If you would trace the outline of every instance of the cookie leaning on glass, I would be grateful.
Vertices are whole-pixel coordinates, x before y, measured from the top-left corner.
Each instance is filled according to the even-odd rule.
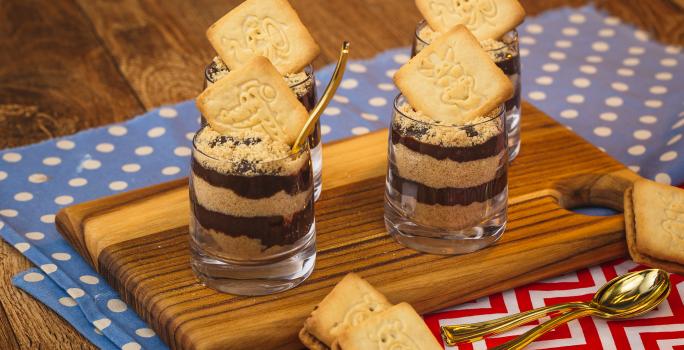
[[[640,179],[625,193],[624,202],[624,211],[626,223],[626,236],[630,255],[634,261],[653,267],[660,268],[673,273],[684,274],[684,190],[644,179]]]
[[[211,127],[220,132],[229,134],[250,130],[266,134],[274,140],[292,145],[302,128],[308,116],[307,111],[294,94],[268,59],[262,56],[256,56],[247,61],[240,69],[231,73],[231,79],[222,79],[207,88],[197,99],[197,106],[200,111],[207,119]]]
[[[425,114],[433,120],[455,124],[462,124],[490,112],[512,96],[513,87],[510,81],[482,48],[479,42],[465,26],[458,25],[441,36],[398,70],[394,76],[394,82],[413,108]]]

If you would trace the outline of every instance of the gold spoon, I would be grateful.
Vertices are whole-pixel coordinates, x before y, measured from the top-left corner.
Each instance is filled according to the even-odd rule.
[[[538,326],[524,335],[528,341],[520,344],[518,348],[525,346],[545,332],[561,324],[570,320],[592,314],[604,318],[622,318],[631,317],[651,310],[667,297],[671,288],[668,274],[664,270],[651,269],[626,274],[618,277],[608,282],[598,290],[590,302],[574,302],[545,307],[518,314],[505,317],[495,320],[464,325],[445,326],[441,328],[443,338],[448,345],[452,346],[459,342],[480,340],[487,335],[501,333],[541,317],[551,312],[572,309],[574,310]],[[506,346],[515,346],[509,342]],[[510,347],[500,347],[500,349],[507,349]]]
[[[329,103],[332,99],[341,81],[345,71],[350,47],[350,42],[344,41],[336,66],[331,77],[331,79],[326,88],[321,99],[311,112],[303,128],[294,143],[292,149],[292,153],[294,154],[298,152],[307,140],[318,120]]]

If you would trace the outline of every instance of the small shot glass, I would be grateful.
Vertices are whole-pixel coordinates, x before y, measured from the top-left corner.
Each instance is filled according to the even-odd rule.
[[[316,82],[313,66],[309,64],[302,72],[285,76],[286,81],[299,100],[310,113],[317,103]],[[320,120],[316,125],[309,138],[314,177],[315,193],[315,200],[319,199],[322,189],[322,149]],[[205,68],[204,88],[212,84],[230,72],[219,57],[215,57]],[[205,125],[206,121],[202,115],[200,124]]]
[[[313,271],[316,255],[316,247],[311,154],[307,144],[298,153],[278,158],[264,152],[263,159],[243,155],[254,149],[258,152],[259,139],[234,139],[221,135],[206,125],[198,131],[193,141],[190,183],[190,200],[191,206],[190,227],[191,265],[194,272],[205,285],[223,292],[240,295],[265,295],[293,288],[305,280]],[[244,147],[237,153],[226,148]]]
[[[520,151],[520,129],[521,107],[521,68],[519,50],[518,32],[514,29],[505,34],[497,40],[485,40],[481,42],[482,46],[496,64],[508,77],[511,81],[514,87],[514,96],[505,102],[506,114],[506,123],[508,134],[509,161],[513,161]],[[422,20],[416,27],[412,48],[412,57],[432,42],[433,39],[438,35],[428,26],[426,21]]]
[[[468,124],[462,125],[449,125],[432,120],[413,110],[402,95],[398,95],[394,102],[388,147],[388,166],[386,180],[384,220],[387,230],[400,243],[415,250],[436,254],[463,254],[481,249],[495,242],[504,233],[507,217],[507,175],[508,159],[504,105]]]

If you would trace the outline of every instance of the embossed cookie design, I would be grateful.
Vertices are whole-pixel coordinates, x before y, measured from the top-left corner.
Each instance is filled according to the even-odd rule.
[[[319,47],[303,24],[295,11],[286,0],[247,0],[224,16],[211,26],[207,31],[207,36],[210,42],[230,70],[234,70],[242,66],[252,58],[258,55],[268,58],[282,75],[299,72],[315,58],[320,52]]]
[[[460,25],[441,36],[398,70],[394,77],[395,83],[407,99],[411,106],[435,120],[452,124],[463,124],[492,110],[508,99],[513,94],[513,87],[510,81],[482,48],[476,39],[464,26]]]
[[[517,0],[416,0],[417,7],[428,23],[430,27],[439,32],[445,32],[457,25],[465,25],[479,40],[492,39],[498,38],[521,23],[525,16],[525,11]]]
[[[400,303],[381,313],[374,314],[362,323],[348,329],[341,334],[332,348],[334,350],[393,350],[397,349],[406,350],[437,350],[442,348],[430,331],[422,319],[408,303]]]
[[[226,77],[211,85],[197,98],[196,104],[212,128],[224,134],[238,134],[247,130],[251,130],[266,135],[272,139],[292,145],[305,123],[307,116],[307,111],[287,85],[280,74],[270,62],[264,56],[256,56]]]
[[[337,337],[349,327],[360,324],[372,315],[388,309],[391,305],[384,296],[376,290],[367,282],[354,273],[350,273],[344,277],[322,301],[306,320],[303,328],[299,335],[300,339],[309,349],[327,349],[332,345]]]

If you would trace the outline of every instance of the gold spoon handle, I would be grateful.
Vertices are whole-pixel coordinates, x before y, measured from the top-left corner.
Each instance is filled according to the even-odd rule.
[[[572,320],[590,315],[594,312],[592,308],[584,308],[578,310],[572,311],[539,325],[513,340],[498,346],[490,349],[491,350],[517,350],[522,349],[544,334],[553,329]]]
[[[313,130],[317,122],[325,109],[333,97],[341,81],[345,71],[350,47],[350,42],[344,41],[336,66],[331,77],[331,79],[326,88],[321,99],[311,112],[304,126],[294,143],[292,149],[292,153],[297,153]]]
[[[468,324],[442,326],[441,329],[442,336],[448,346],[453,346],[458,343],[467,341],[472,342],[479,340],[488,335],[502,333],[534,320],[538,319],[552,312],[561,312],[570,309],[579,309],[588,307],[588,304],[581,302],[571,302],[562,304],[547,306],[508,316],[488,321]]]

